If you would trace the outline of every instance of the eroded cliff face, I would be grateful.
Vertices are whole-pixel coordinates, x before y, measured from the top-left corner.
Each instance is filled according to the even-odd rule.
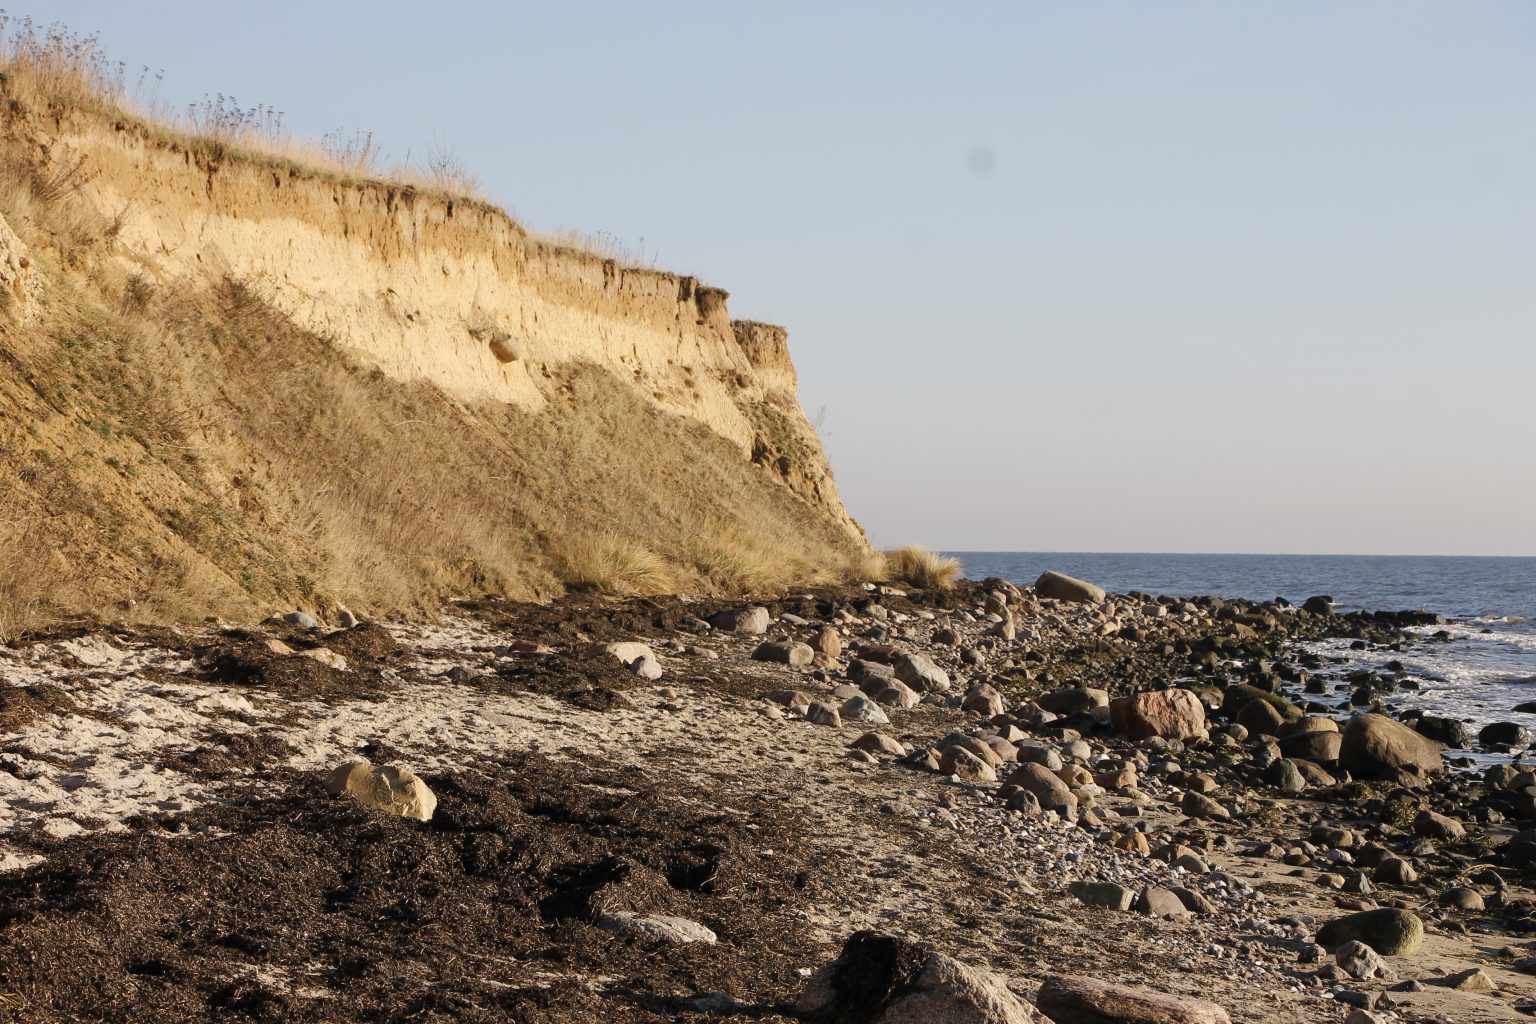
[[[690,529],[690,513],[765,551],[777,544],[803,562],[855,559],[868,549],[844,510],[818,439],[799,406],[783,329],[729,319],[726,292],[665,272],[635,268],[535,239],[498,210],[389,184],[344,181],[294,165],[184,138],[135,120],[11,98],[2,146],[11,201],[0,205],[0,284],[7,292],[0,337],[11,357],[8,385],[19,420],[66,456],[81,445],[58,433],[68,414],[48,392],[48,374],[73,372],[75,387],[102,367],[66,369],[101,345],[127,364],[117,382],[142,374],[196,421],[199,466],[187,487],[197,492],[258,491],[254,504],[287,505],[277,481],[264,483],[253,418],[261,411],[230,390],[264,386],[261,361],[275,361],[270,338],[280,335],[313,356],[316,381],[325,381],[331,356],[377,394],[363,402],[440,403],[480,439],[462,455],[518,463],[501,481],[550,477],[568,464],[655,462],[655,488],[685,491],[686,500],[591,493],[585,510],[527,507],[516,546],[539,563],[535,591],[562,576],[556,548],[586,545],[597,535],[688,563],[658,538]],[[590,435],[581,450],[552,436],[538,452],[504,434],[516,422]],[[409,462],[389,446],[423,443],[384,435],[359,460]],[[478,500],[515,506],[527,496],[494,493],[499,474],[487,471]],[[108,401],[88,387],[72,404],[132,406],[123,394]],[[319,403],[343,401],[339,377],[310,396]],[[195,544],[196,559],[227,575],[226,559]],[[770,510],[765,518],[737,514],[744,499]],[[138,331],[138,345],[109,344],[112,336]],[[146,444],[158,468],[175,460]],[[303,374],[304,363],[283,359],[286,373]],[[571,407],[577,393],[588,395],[588,409]],[[583,415],[592,431],[569,429]]]

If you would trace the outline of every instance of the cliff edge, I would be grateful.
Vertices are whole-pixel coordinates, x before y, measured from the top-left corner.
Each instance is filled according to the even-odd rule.
[[[837,578],[859,567],[869,548],[840,501],[825,455],[795,396],[796,379],[782,328],[729,319],[726,293],[686,276],[622,266],[610,258],[542,241],[490,205],[391,182],[356,180],[51,93],[20,74],[5,74],[0,90],[0,582],[12,623],[32,613],[142,609],[144,613],[249,615],[293,603],[324,611],[341,602],[376,612],[429,608],[446,596],[490,592],[534,599],[576,583],[621,591],[750,589]]]

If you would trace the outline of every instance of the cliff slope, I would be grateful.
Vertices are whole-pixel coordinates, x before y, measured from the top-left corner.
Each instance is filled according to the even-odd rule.
[[[869,549],[843,508],[820,445],[795,399],[796,380],[781,328],[730,320],[725,293],[686,277],[640,268],[538,240],[494,207],[391,183],[351,180],[59,96],[18,74],[5,74],[0,99],[0,634],[35,613],[112,608],[159,615],[252,615],[295,603],[324,612],[340,601],[373,613],[428,608],[446,594],[493,592],[536,598],[582,582],[621,589],[750,589],[839,576],[857,567]]]

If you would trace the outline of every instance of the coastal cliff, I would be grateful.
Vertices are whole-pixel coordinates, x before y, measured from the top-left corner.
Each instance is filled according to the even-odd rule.
[[[0,441],[0,559],[12,605],[61,611],[154,605],[160,612],[254,612],[281,603],[407,610],[462,592],[544,597],[574,583],[624,591],[745,589],[836,578],[860,564],[869,547],[843,507],[822,447],[795,398],[796,379],[782,328],[730,320],[724,290],[537,238],[493,206],[395,182],[356,180],[83,103],[68,103],[12,75],[5,78],[0,199]]]

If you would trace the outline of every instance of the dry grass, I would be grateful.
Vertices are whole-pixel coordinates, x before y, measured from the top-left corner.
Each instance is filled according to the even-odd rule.
[[[919,546],[909,545],[887,553],[885,557],[885,570],[889,578],[923,589],[948,589],[959,579],[964,568],[958,559],[951,557],[947,558]]]
[[[0,69],[12,98],[25,97],[40,105],[99,111],[136,122],[153,135],[192,149],[208,149],[269,163],[296,166],[345,181],[362,180],[402,185],[486,203],[478,182],[446,144],[428,145],[424,159],[393,160],[374,145],[372,133],[336,130],[316,142],[297,140],[284,128],[284,113],[266,104],[242,105],[235,97],[216,93],[177,112],[166,107],[158,96],[163,73],[143,68],[130,87],[126,63],[107,57],[95,35],[81,35],[57,24],[46,25],[0,12]]]
[[[121,67],[105,63],[94,42],[0,20],[0,105],[10,100],[13,133],[0,140],[0,213],[28,247],[39,292],[23,327],[0,305],[0,636],[72,612],[199,620],[210,614],[243,619],[298,605],[324,611],[336,600],[372,615],[433,613],[445,597],[491,593],[541,600],[574,583],[613,593],[652,593],[686,587],[743,593],[870,574],[860,545],[829,518],[703,425],[661,412],[630,385],[593,366],[550,367],[544,387],[554,400],[539,413],[495,403],[471,404],[352,363],[333,340],[308,332],[239,282],[199,283],[159,275],[152,257],[117,244],[117,232],[127,212],[93,206],[90,166],[45,158],[35,143],[69,108],[117,111],[129,102]],[[280,137],[280,114],[218,101],[197,113],[200,136],[174,135],[177,145],[222,146],[228,159]],[[337,176],[358,176],[375,167],[371,138],[355,136],[330,141]],[[141,122],[168,138],[181,129]],[[452,158],[433,156],[448,174]]]
[[[675,579],[667,562],[648,549],[611,534],[595,538],[582,539],[565,546],[560,556],[566,581],[576,587],[608,595],[627,596],[665,593],[675,587]]]

